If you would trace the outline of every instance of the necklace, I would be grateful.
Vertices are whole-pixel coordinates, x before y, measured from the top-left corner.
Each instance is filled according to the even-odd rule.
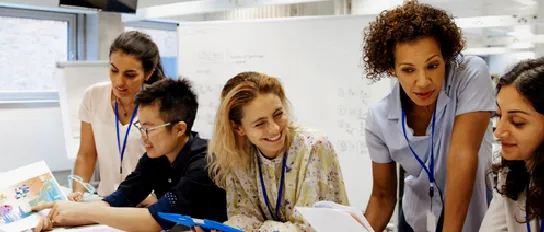
[[[119,99],[120,98],[116,98],[116,99],[120,104],[123,110],[123,115],[126,116],[127,116],[127,112],[124,105]]]

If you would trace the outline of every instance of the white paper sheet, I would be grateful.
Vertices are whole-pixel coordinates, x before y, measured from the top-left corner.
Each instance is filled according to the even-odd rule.
[[[106,225],[87,225],[89,226],[85,226],[70,228],[57,228],[51,231],[56,232],[63,232],[67,231],[74,232],[123,232],[120,230],[118,230],[110,227]]]
[[[370,232],[370,230],[365,229],[362,224],[358,222],[348,213],[338,209],[324,208],[297,207],[295,209],[303,215],[303,216],[317,232],[330,232],[347,231]]]

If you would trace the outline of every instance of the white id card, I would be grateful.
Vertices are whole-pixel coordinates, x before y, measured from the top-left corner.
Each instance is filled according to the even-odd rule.
[[[431,210],[428,210],[426,213],[426,227],[428,232],[435,232],[436,230],[437,222],[436,217]]]

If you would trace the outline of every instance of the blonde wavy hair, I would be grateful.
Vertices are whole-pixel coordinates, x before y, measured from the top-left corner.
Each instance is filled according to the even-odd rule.
[[[207,159],[209,164],[208,171],[210,176],[217,185],[224,188],[226,178],[236,170],[242,170],[246,172],[250,170],[252,152],[256,149],[246,136],[239,136],[235,131],[234,125],[241,125],[241,120],[243,116],[243,107],[253,101],[258,95],[271,93],[275,94],[279,97],[284,107],[284,113],[290,116],[289,105],[282,85],[279,79],[257,72],[242,72],[227,81],[221,93],[221,102],[216,113],[213,138],[209,141]],[[286,137],[284,149],[288,149],[293,141],[295,127],[290,119],[286,132]]]

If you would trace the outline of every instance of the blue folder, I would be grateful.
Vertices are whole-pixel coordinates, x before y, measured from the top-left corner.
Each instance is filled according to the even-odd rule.
[[[224,232],[244,232],[244,231],[229,226],[223,223],[218,222],[211,220],[203,219],[193,219],[189,216],[183,216],[179,214],[165,213],[159,212],[158,215],[160,218],[186,226],[190,228],[197,226],[203,229],[210,230],[216,230]]]

